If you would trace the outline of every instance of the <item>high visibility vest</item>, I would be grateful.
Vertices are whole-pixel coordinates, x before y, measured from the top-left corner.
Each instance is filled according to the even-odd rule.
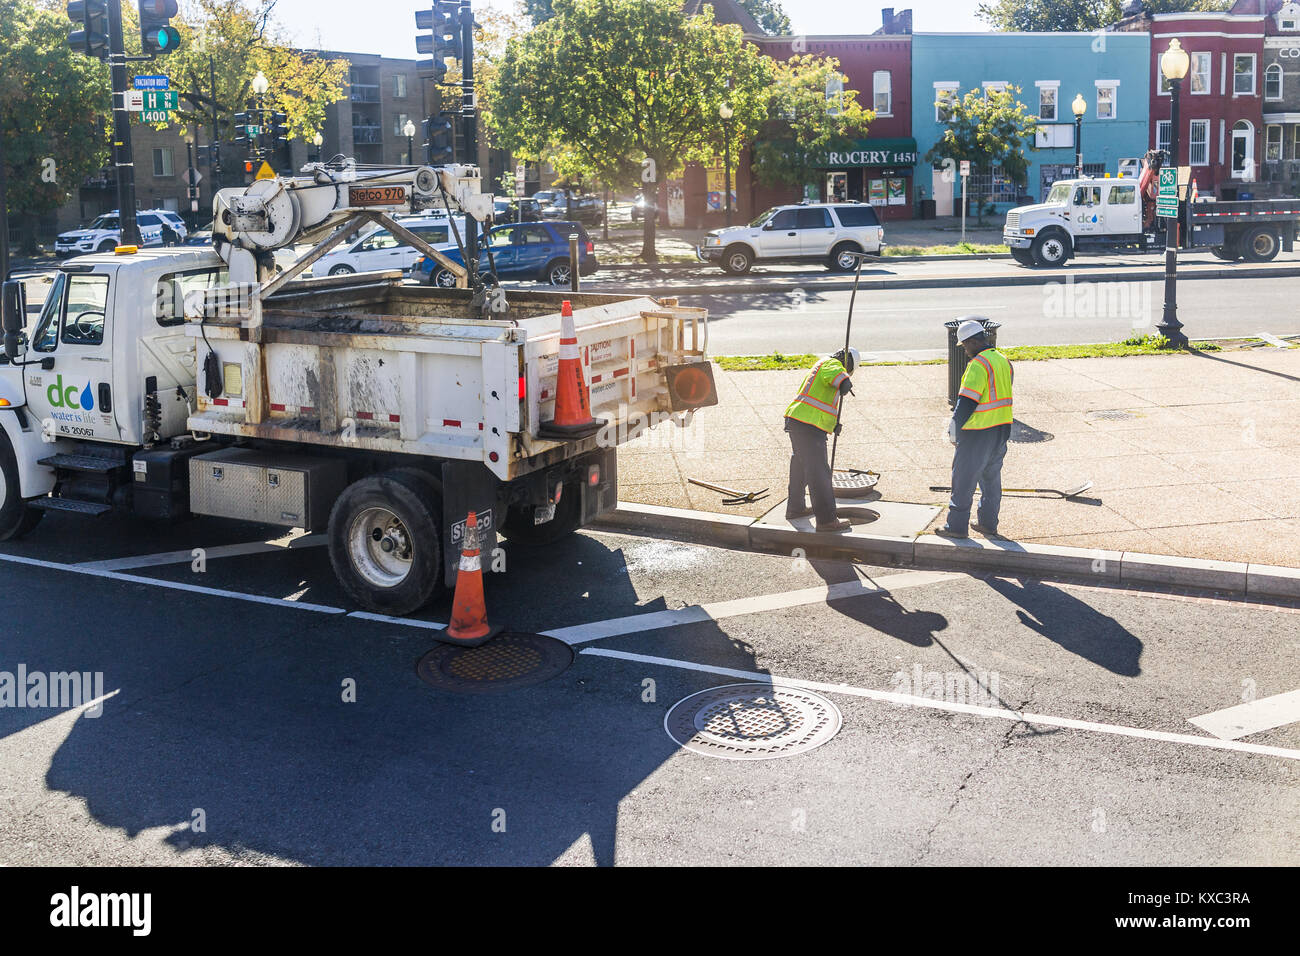
[[[969,398],[976,402],[976,408],[963,426],[963,430],[980,430],[1011,423],[1013,419],[1012,400],[1013,369],[1010,362],[997,349],[989,348],[980,353],[971,360],[963,375],[959,396]]]
[[[786,409],[785,416],[814,426],[826,432],[832,432],[838,420],[838,402],[840,385],[849,378],[843,364],[831,357],[825,357],[815,364],[801,385],[799,393]]]

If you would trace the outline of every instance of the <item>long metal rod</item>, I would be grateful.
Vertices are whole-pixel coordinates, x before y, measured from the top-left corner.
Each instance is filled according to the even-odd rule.
[[[844,349],[845,358],[848,359],[853,309],[860,278],[861,265],[866,255],[858,255],[854,283],[851,295],[846,324],[846,333]],[[834,434],[833,438],[830,465],[833,471],[837,449],[838,434]],[[836,424],[839,425],[844,403],[844,395],[840,394],[838,401]]]
[[[134,172],[129,116],[126,106],[125,92],[127,83],[126,57],[124,46],[120,0],[110,0],[107,4],[113,120],[113,159],[115,172],[120,232],[119,245],[139,245],[140,237],[136,222]]]

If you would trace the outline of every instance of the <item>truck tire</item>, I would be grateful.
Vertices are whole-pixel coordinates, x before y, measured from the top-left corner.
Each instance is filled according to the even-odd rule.
[[[857,265],[857,260],[854,254],[862,252],[862,247],[855,242],[847,241],[838,244],[831,250],[827,262],[827,268],[832,271],[843,272],[853,272]]]
[[[39,522],[43,516],[43,511],[33,508],[21,497],[17,461],[7,436],[0,430],[0,541],[14,540],[30,532]]]
[[[1279,252],[1281,243],[1276,231],[1266,226],[1259,226],[1246,233],[1241,241],[1240,246],[1247,260],[1253,262],[1267,262],[1273,260]]]
[[[574,534],[581,525],[581,490],[576,482],[566,482],[554,516],[551,521],[538,525],[533,522],[535,506],[512,505],[508,510],[501,530],[511,542],[532,546],[547,546],[552,545]]]
[[[1056,229],[1039,235],[1034,241],[1031,249],[1034,261],[1039,266],[1054,268],[1063,266],[1068,259],[1070,250],[1068,239]]]
[[[1035,264],[1032,252],[1028,250],[1018,249],[1011,249],[1010,253],[1014,260],[1018,262],[1020,265],[1032,268]]]
[[[1240,258],[1240,252],[1236,250],[1235,244],[1224,244],[1226,245],[1211,247],[1211,253],[1217,258],[1226,261],[1235,261]]]
[[[442,541],[439,520],[441,505],[433,482],[411,469],[396,469],[361,479],[344,490],[331,511],[328,531],[330,560],[341,587],[350,598],[369,611],[398,616],[416,611],[440,593],[443,587]]]
[[[720,264],[723,270],[732,275],[746,275],[753,267],[753,255],[749,248],[742,245],[734,245],[725,249]]]

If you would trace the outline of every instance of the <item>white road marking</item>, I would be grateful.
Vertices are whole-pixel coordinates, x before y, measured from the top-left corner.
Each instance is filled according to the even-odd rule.
[[[894,704],[957,712],[979,717],[1004,719],[1028,724],[1057,727],[1188,745],[1212,749],[1258,754],[1300,760],[1300,749],[1291,749],[1115,725],[985,706],[951,702],[886,691],[784,677],[768,673],[740,670],[600,648],[585,648],[580,653],[673,668],[689,670],[764,683],[789,685],[826,693],[844,694]]]
[[[243,543],[202,548],[205,559],[212,559],[299,549],[327,545],[328,537],[322,534],[304,534],[272,541]],[[188,549],[147,555],[78,563],[78,567],[106,570],[119,570],[187,563],[194,561],[193,549]]]
[[[1224,740],[1232,740],[1300,721],[1300,689],[1259,699],[1189,719],[1189,722]]]
[[[370,612],[354,611],[348,613],[348,617],[381,623],[433,630],[444,630],[447,625],[443,623],[395,617]]]
[[[251,594],[123,573],[80,565],[60,563],[12,555],[0,554],[0,561],[5,562],[137,584],[250,602],[330,614],[347,614],[346,610],[341,608]]]
[[[961,573],[928,571],[906,571],[866,581],[855,581],[686,607],[681,609],[652,612],[573,626],[542,632],[543,636],[551,637],[572,645],[628,634],[761,612],[820,603],[858,596],[887,593],[900,589],[968,577]]]
[[[751,309],[719,314],[734,316],[751,314],[756,315],[825,315],[844,316],[844,309],[833,310],[807,309],[794,307],[787,309]],[[900,306],[896,308],[855,308],[854,314],[876,313],[890,315],[922,311],[942,311],[947,313],[954,311],[953,306],[927,307]],[[1006,311],[1006,306],[983,306],[979,311]],[[766,293],[774,296],[789,297],[789,292],[783,293]]]

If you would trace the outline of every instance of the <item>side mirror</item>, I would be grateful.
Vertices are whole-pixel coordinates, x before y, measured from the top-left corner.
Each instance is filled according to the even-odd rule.
[[[12,279],[4,281],[0,305],[0,323],[3,329],[3,345],[4,353],[12,363],[18,360],[20,345],[20,337],[26,325],[26,306],[25,287],[21,280]]]

